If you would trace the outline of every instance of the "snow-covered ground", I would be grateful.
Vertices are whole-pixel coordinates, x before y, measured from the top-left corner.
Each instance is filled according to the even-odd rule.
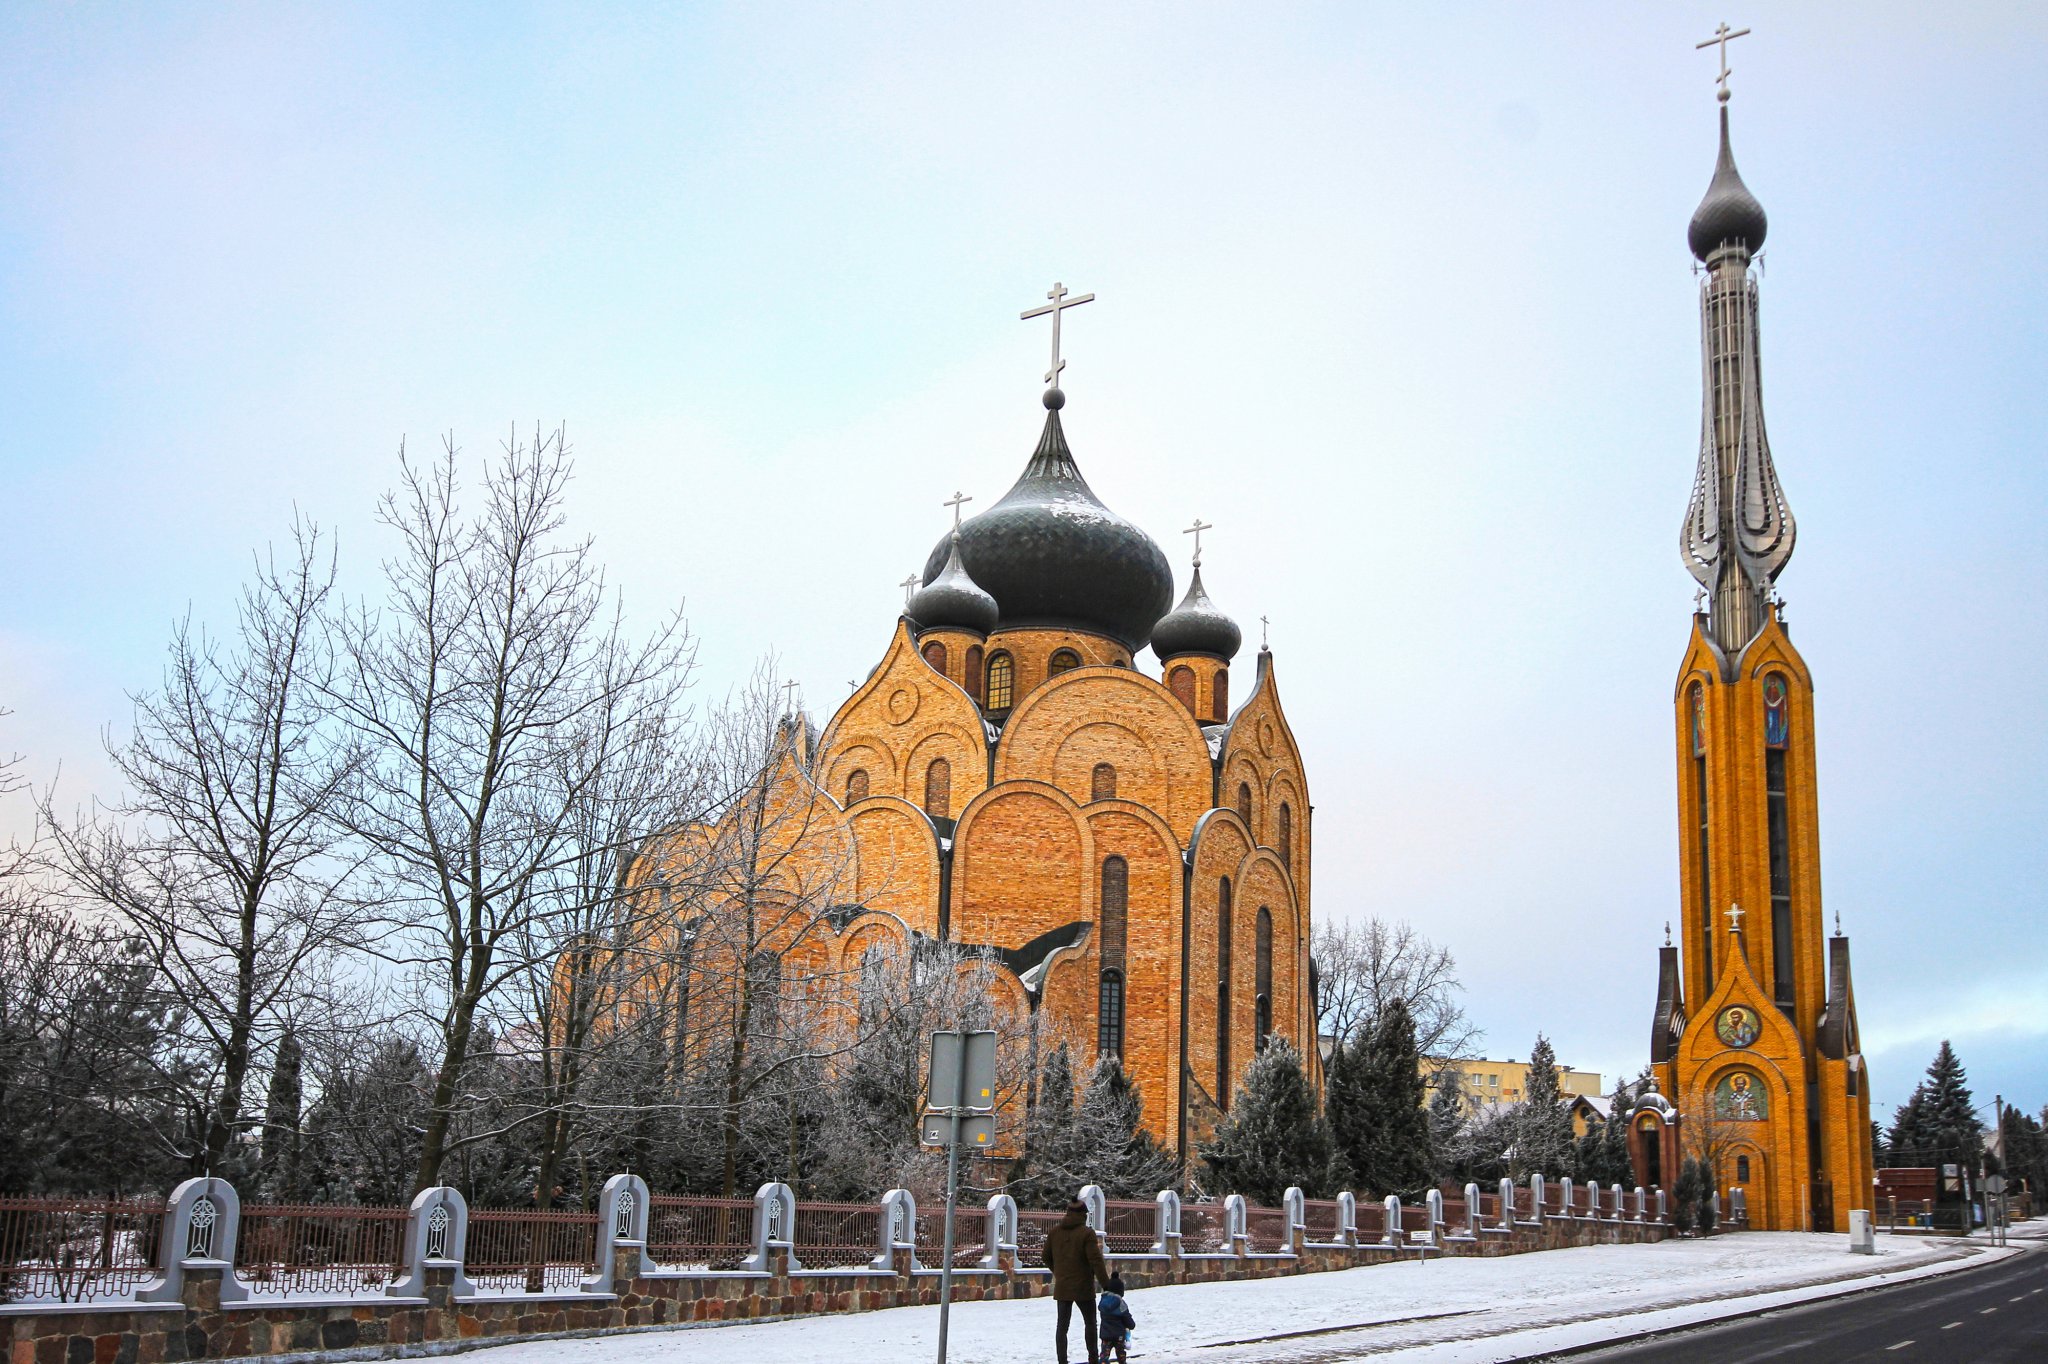
[[[1767,1295],[1756,1307],[1839,1291],[1844,1280],[1932,1272],[1995,1252],[1951,1240],[1879,1234],[1877,1258],[1850,1256],[1843,1235],[1747,1233],[1696,1241],[1592,1247],[1492,1258],[1412,1260],[1277,1280],[1165,1287],[1135,1292],[1130,1300],[1139,1325],[1131,1357],[1153,1364],[1329,1364],[1394,1350],[1402,1360],[1473,1364],[1709,1318],[1731,1310],[1726,1300]],[[932,1358],[936,1338],[937,1308],[906,1308],[872,1313],[517,1344],[492,1348],[488,1364],[669,1364],[694,1358],[744,1360],[751,1364],[859,1364]],[[1052,1304],[1033,1301],[958,1304],[951,1314],[949,1354],[954,1364],[1002,1364],[1051,1359]],[[1071,1359],[1085,1359],[1076,1322]]]

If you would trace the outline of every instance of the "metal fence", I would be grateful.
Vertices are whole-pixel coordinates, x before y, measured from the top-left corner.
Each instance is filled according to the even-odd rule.
[[[754,1199],[738,1199],[655,1196],[650,1199],[647,1254],[660,1267],[671,1270],[693,1269],[734,1270],[753,1252]]]
[[[466,1271],[480,1291],[494,1293],[543,1292],[570,1290],[596,1268],[597,1218],[594,1213],[546,1210],[482,1209],[470,1213]]]
[[[1341,1233],[1341,1205],[1335,1200],[1305,1200],[1304,1205],[1305,1239],[1310,1242],[1328,1244],[1337,1242]]]
[[[1246,1211],[1246,1227],[1249,1250],[1258,1253],[1277,1253],[1290,1248],[1290,1218],[1286,1208],[1248,1207]]]
[[[867,1266],[878,1252],[882,1228],[880,1207],[876,1204],[798,1203],[795,1218],[794,1253],[807,1269]]]
[[[136,1287],[153,1276],[165,1205],[163,1199],[93,1199],[0,1198],[0,1301],[90,1302],[131,1296]]]
[[[1139,1255],[1149,1253],[1159,1244],[1158,1221],[1158,1203],[1150,1200],[1113,1200],[1106,1203],[1106,1221],[1103,1239],[1105,1252],[1109,1254]]]
[[[1183,1203],[1180,1216],[1181,1250],[1183,1255],[1228,1254],[1234,1250],[1229,1234],[1229,1224],[1225,1207],[1221,1202],[1209,1203]]]
[[[1401,1229],[1410,1237],[1426,1235],[1431,1231],[1430,1211],[1426,1204],[1402,1203],[1400,1213]]]
[[[1387,1230],[1384,1205],[1377,1201],[1368,1201],[1359,1204],[1356,1209],[1356,1234],[1361,1244],[1369,1244],[1383,1242]]]
[[[1017,1264],[1021,1268],[1038,1268],[1044,1266],[1044,1247],[1047,1234],[1066,1216],[1063,1210],[1019,1209],[1018,1216]]]
[[[410,1211],[396,1206],[348,1207],[295,1205],[252,1205],[241,1208],[234,1269],[235,1276],[253,1295],[287,1297],[298,1295],[351,1296],[382,1293],[400,1272]]]
[[[989,1212],[985,1206],[977,1207],[956,1204],[953,1222],[954,1230],[953,1264],[955,1268],[974,1268],[979,1266],[987,1252]],[[940,1267],[944,1262],[945,1211],[942,1205],[929,1210],[920,1210],[917,1219],[915,1241],[918,1262],[925,1267]]]

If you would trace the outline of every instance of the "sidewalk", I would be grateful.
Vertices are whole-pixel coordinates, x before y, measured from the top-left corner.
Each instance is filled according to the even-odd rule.
[[[1166,1287],[1133,1293],[1131,1303],[1140,1324],[1131,1358],[1161,1364],[1331,1364],[1368,1355],[1413,1364],[1491,1364],[1951,1270],[2027,1251],[1990,1249],[1979,1241],[1879,1235],[1877,1257],[1850,1256],[1842,1234],[1740,1233],[1703,1240],[1579,1248],[1506,1257],[1404,1261],[1289,1279]],[[865,1314],[506,1345],[492,1349],[490,1364],[662,1364],[694,1357],[745,1359],[751,1364],[867,1364],[879,1360],[925,1360],[935,1352],[937,1308],[907,1308]],[[1038,1300],[955,1305],[950,1326],[951,1364],[1006,1364],[1051,1358],[1052,1304]],[[1072,1359],[1084,1359],[1077,1324]]]

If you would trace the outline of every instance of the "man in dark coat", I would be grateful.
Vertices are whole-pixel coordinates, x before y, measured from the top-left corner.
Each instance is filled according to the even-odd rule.
[[[1087,1225],[1085,1207],[1080,1201],[1071,1202],[1061,1223],[1047,1234],[1044,1249],[1044,1263],[1053,1276],[1053,1294],[1057,1309],[1056,1343],[1058,1364],[1068,1364],[1067,1343],[1072,1313],[1078,1308],[1083,1324],[1088,1364],[1098,1364],[1099,1348],[1094,1294],[1097,1283],[1106,1286],[1110,1279],[1096,1232]]]

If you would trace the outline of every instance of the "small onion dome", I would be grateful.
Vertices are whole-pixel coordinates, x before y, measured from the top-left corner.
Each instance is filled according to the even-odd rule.
[[[1726,243],[1742,243],[1752,256],[1764,245],[1768,219],[1759,201],[1750,193],[1737,171],[1730,146],[1728,112],[1725,106],[1720,110],[1720,145],[1715,171],[1706,194],[1691,219],[1687,238],[1693,255],[1702,262]]]
[[[1219,656],[1227,661],[1239,650],[1243,638],[1239,626],[1216,607],[1204,590],[1200,570],[1197,566],[1188,590],[1181,603],[1153,626],[1151,648],[1161,660],[1184,654],[1202,654]]]
[[[1015,486],[990,509],[967,520],[959,529],[957,553],[972,577],[999,604],[1001,628],[1073,628],[1109,637],[1134,652],[1143,648],[1171,601],[1172,570],[1162,551],[1146,533],[1101,504],[1082,476],[1064,436],[1059,411],[1065,398],[1055,387],[1044,394],[1047,417],[1038,446]],[[948,559],[948,544],[941,540],[928,557],[923,581],[936,584]]]
[[[920,628],[958,628],[972,630],[985,635],[994,629],[1000,613],[997,601],[970,578],[961,560],[958,532],[951,537],[949,554],[941,571],[913,595],[906,612]]]

